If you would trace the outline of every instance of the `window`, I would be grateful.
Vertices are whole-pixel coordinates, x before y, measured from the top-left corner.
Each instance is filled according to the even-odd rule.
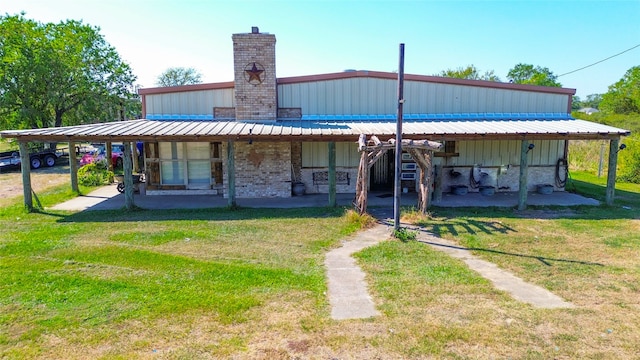
[[[454,141],[447,141],[445,142],[444,151],[445,153],[450,154],[456,153],[456,142]]]
[[[159,147],[161,182],[162,185],[184,185],[190,189],[206,189],[210,188],[211,182],[211,166],[210,143],[206,142],[160,142]]]

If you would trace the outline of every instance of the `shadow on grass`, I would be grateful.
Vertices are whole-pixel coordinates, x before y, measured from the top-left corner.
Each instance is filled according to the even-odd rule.
[[[423,230],[427,227],[432,229],[426,232],[440,236],[445,232],[457,236],[462,233],[475,235],[479,233],[490,234],[500,233],[501,234],[506,234],[516,232],[516,230],[498,221],[486,221],[466,219],[446,219],[445,221],[431,220],[425,223],[419,223]],[[393,226],[393,222],[392,219],[378,219],[378,222],[384,225]],[[464,214],[464,209],[460,211]],[[461,231],[457,230],[461,227]]]
[[[227,221],[231,220],[272,219],[280,219],[315,218],[338,218],[344,215],[345,208],[332,208],[328,207],[280,209],[262,208],[245,208],[240,207],[232,209],[228,208],[182,209],[157,210],[139,209],[128,210],[124,209],[118,210],[84,211],[62,216],[58,213],[42,211],[43,214],[59,217],[58,222],[121,222],[160,221],[221,220]]]
[[[489,249],[479,248],[469,248],[458,246],[444,244],[421,240],[418,240],[418,242],[434,246],[445,247],[451,249],[470,251],[479,251],[502,255],[513,256],[522,258],[535,259],[548,266],[553,266],[550,262],[559,262],[576,264],[594,266],[606,266],[603,264],[586,261],[565,259],[551,258],[542,256],[538,256],[514,253],[503,251]]]
[[[604,202],[606,198],[606,184],[600,184],[578,180],[571,179],[567,186],[567,190],[575,192],[579,194],[591,197]],[[620,189],[616,187],[614,199],[614,205],[623,205],[640,207],[640,193]]]
[[[419,242],[430,245],[438,247],[442,247],[460,250],[471,251],[475,251],[491,253],[502,255],[524,258],[534,259],[539,261],[547,266],[552,266],[551,262],[573,263],[574,264],[593,266],[597,266],[604,267],[605,265],[600,263],[577,260],[554,258],[514,253],[490,249],[474,247],[470,248],[427,241],[422,240],[418,240]]]

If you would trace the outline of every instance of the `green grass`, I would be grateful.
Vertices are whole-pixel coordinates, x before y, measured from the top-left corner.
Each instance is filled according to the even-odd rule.
[[[276,211],[269,209],[220,209],[177,211],[112,211],[71,213],[57,212],[26,213],[19,202],[3,209],[0,215],[0,225],[5,229],[0,236],[0,315],[0,355],[12,357],[46,356],[45,334],[71,339],[87,331],[95,338],[107,337],[108,328],[118,327],[134,319],[138,322],[151,322],[163,319],[169,314],[173,317],[206,313],[222,325],[247,322],[251,309],[262,306],[271,299],[294,293],[304,294],[301,300],[323,305],[326,288],[322,263],[323,255],[337,240],[355,229],[343,214],[343,209],[300,209]],[[69,194],[57,188],[39,197],[44,205],[70,198]]]
[[[538,309],[517,301],[468,268],[461,260],[452,258],[424,243],[389,239],[354,255],[365,272],[370,292],[381,315],[372,319],[331,321],[325,282],[324,255],[347,235],[372,222],[370,218],[339,209],[238,209],[95,211],[75,213],[48,211],[26,213],[20,202],[0,210],[0,320],[0,358],[21,359],[41,358],[166,359],[235,358],[279,359],[302,358],[510,358],[519,359],[586,358],[609,359],[632,358],[640,352],[640,330],[637,326],[640,271],[637,260],[640,249],[640,190],[637,185],[619,184],[615,206],[585,207],[532,207],[525,211],[502,208],[434,208],[426,216],[406,208],[404,214],[430,232],[468,248],[475,255],[551,291],[576,305],[576,309]],[[572,173],[572,181],[581,193],[604,199],[604,182],[587,174]],[[74,196],[58,188],[39,195],[42,203],[51,204]]]
[[[569,191],[574,191],[580,194],[597,199],[604,202],[606,198],[606,186],[607,180],[606,176],[598,177],[591,172],[581,171],[571,171],[570,175],[570,179],[565,188]],[[617,182],[616,184],[614,204],[619,207],[624,206],[628,207],[633,206],[637,209],[640,202],[640,184]],[[616,212],[614,216],[624,216],[623,212]],[[603,213],[598,215],[602,216],[607,216],[608,209]]]

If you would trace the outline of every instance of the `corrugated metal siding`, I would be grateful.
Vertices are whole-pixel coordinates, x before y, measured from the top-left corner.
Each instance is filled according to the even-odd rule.
[[[482,141],[459,141],[457,145],[459,156],[451,158],[451,165],[462,166],[471,166],[478,164],[485,166],[518,165],[520,162],[520,156],[521,142],[517,140],[500,140]],[[548,165],[555,165],[558,159],[563,157],[564,151],[564,141],[560,140],[535,140],[530,142],[536,146],[528,153],[529,166]]]
[[[146,95],[146,110],[148,114],[213,114],[213,107],[234,107],[235,105],[233,89],[218,89],[212,90],[181,92],[166,94],[156,94]]]
[[[389,98],[389,94],[394,94],[397,90],[393,81],[368,78],[352,78],[346,79],[278,85],[278,97],[279,107],[301,107],[303,114],[379,114],[394,113],[397,107],[396,102],[397,95]]]
[[[448,84],[431,83],[412,81],[405,81],[405,100],[404,111],[408,113],[464,113],[493,112],[524,112],[541,113],[550,112],[567,113],[567,95],[520,91]],[[345,79],[278,85],[278,107],[301,107],[303,114],[390,114],[397,110],[397,82],[389,79],[362,78]]]
[[[328,167],[328,142],[302,142],[302,167],[306,168],[313,167]],[[336,142],[336,167],[357,167],[361,156],[357,150],[357,144],[354,142]]]

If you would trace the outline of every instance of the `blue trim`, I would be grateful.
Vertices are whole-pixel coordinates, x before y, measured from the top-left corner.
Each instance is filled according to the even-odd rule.
[[[573,119],[570,114],[562,113],[437,113],[408,113],[403,115],[403,119],[410,121],[496,121],[519,120],[526,121],[539,120],[569,120]],[[314,115],[303,115],[301,121],[332,121],[355,122],[360,122],[364,121],[369,122],[373,121],[382,122],[394,121],[398,115],[390,114],[368,115],[339,114],[327,115],[312,114]]]
[[[172,121],[211,121],[215,120],[213,115],[200,114],[147,114],[146,117],[149,120]]]
[[[572,120],[571,115],[566,113],[408,113],[403,115],[403,119],[410,121],[442,122],[453,121],[502,121],[517,120],[522,121],[543,120],[547,121],[558,120]],[[396,120],[397,114],[313,114],[311,115],[302,115],[301,121],[365,122],[392,122]],[[212,115],[202,114],[147,114],[146,118],[150,120],[169,121],[216,121]]]

